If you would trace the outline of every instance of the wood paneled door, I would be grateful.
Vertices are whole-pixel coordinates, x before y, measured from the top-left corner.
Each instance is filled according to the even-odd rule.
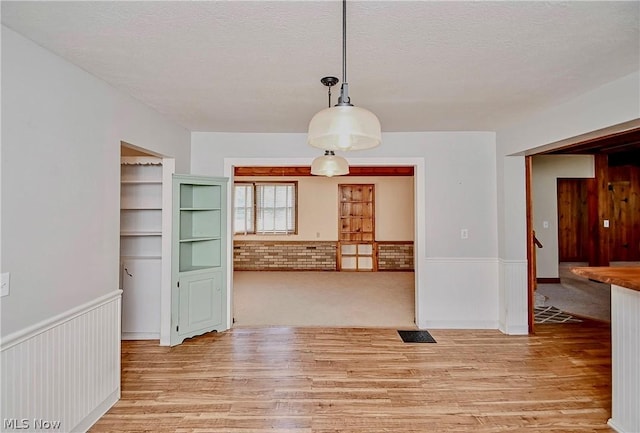
[[[377,247],[375,241],[375,197],[373,184],[339,184],[339,199],[338,243],[337,266],[338,270],[365,271],[377,271]]]
[[[587,205],[587,186],[586,179],[576,178],[558,178],[557,182],[558,218],[558,236],[559,258],[559,262],[579,262],[588,261],[588,241],[589,231]]]

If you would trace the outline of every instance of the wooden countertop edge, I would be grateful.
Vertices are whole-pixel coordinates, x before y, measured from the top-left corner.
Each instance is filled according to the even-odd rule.
[[[632,267],[577,267],[570,269],[574,274],[588,278],[597,281],[605,283],[612,284],[640,292],[640,266],[636,266]]]

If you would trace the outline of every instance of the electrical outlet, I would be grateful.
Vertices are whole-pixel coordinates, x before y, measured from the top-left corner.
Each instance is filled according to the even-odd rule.
[[[460,234],[461,239],[468,239],[468,229],[461,229]]]
[[[11,273],[7,272],[1,274],[0,283],[0,297],[8,296],[10,292],[10,274]]]
[[[604,220],[603,223],[604,228],[609,228],[610,224],[609,226],[609,220]]]
[[[543,221],[543,228],[547,229],[548,227],[549,229],[549,222],[547,221]]]

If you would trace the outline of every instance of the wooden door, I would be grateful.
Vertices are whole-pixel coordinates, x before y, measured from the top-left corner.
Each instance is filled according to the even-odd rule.
[[[375,241],[375,197],[373,184],[339,184],[339,222],[337,265],[338,270],[367,271],[377,271],[377,247]]]
[[[632,227],[629,202],[630,185],[630,181],[617,181],[613,182],[609,182],[609,189],[611,197],[610,244],[611,261],[627,261],[634,260],[632,249],[633,247],[630,242],[632,231]]]
[[[563,179],[559,178],[557,181],[558,223],[558,236],[559,262],[572,262],[588,261],[588,239],[589,233],[587,203],[587,183],[585,179]]]

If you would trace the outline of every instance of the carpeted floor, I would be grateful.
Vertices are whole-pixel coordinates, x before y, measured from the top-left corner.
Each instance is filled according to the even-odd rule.
[[[415,307],[414,272],[379,272],[375,273],[355,272],[265,272],[235,271],[233,277],[233,303],[235,326],[314,326],[337,327],[375,327],[415,329],[414,313]]]
[[[549,323],[578,323],[583,321],[552,306],[541,307],[537,306],[534,309],[534,321],[536,324]]]
[[[559,268],[560,284],[538,284],[535,302],[535,307],[555,307],[563,312],[579,318],[587,318],[607,322],[611,322],[611,285],[590,280],[572,273],[571,269],[575,267],[588,266],[585,262],[561,262]],[[609,266],[639,266],[640,262],[611,262]]]
[[[414,272],[389,272],[367,273],[341,272],[261,272],[235,271],[233,301],[235,326],[309,326],[358,327],[415,328],[414,313],[415,305]],[[536,294],[536,307],[554,307],[560,311],[579,318],[588,318],[610,322],[610,286],[585,279],[570,272],[571,267],[585,265],[578,263],[561,263],[560,268],[561,284],[539,284]]]
[[[553,306],[564,312],[578,316],[603,321],[610,322],[610,288],[608,285],[596,292],[592,292],[590,288],[583,288],[565,284],[538,284],[537,294],[543,295],[545,298],[543,305],[536,304],[541,307]]]
[[[587,265],[582,263],[561,263],[559,269],[561,284],[539,284],[536,293],[536,306],[552,306],[566,313],[581,317],[610,322],[611,315],[610,302],[610,285],[592,281],[576,275],[571,272],[571,267]]]

